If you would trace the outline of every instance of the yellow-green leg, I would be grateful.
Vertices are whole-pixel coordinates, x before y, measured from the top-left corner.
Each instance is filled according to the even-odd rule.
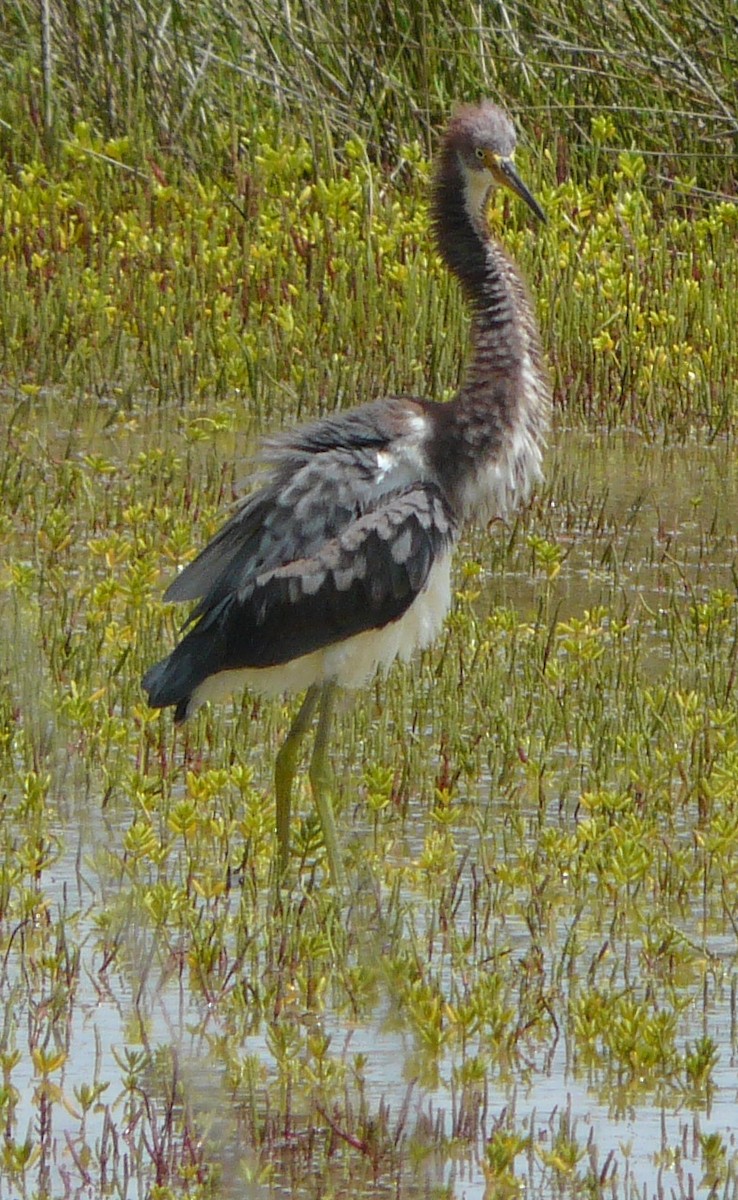
[[[314,685],[307,691],[302,704],[276,757],[275,769],[276,830],[277,834],[279,874],[283,875],[287,868],[289,859],[292,786],[296,772],[300,746],[311,723],[321,692],[320,686]]]
[[[318,723],[309,771],[309,776],[315,804],[319,814],[331,878],[337,891],[343,890],[345,883],[345,875],[337,837],[332,800],[333,778],[329,760],[329,744],[330,732],[337,695],[337,685],[331,682],[323,685]]]

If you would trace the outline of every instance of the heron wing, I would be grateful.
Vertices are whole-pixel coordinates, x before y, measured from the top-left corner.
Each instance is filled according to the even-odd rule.
[[[371,629],[379,629],[400,617],[425,587],[434,561],[452,545],[456,531],[454,517],[435,485],[414,485],[386,499],[381,505],[359,517],[310,557],[298,559],[252,578],[215,611],[204,612],[200,622],[204,634],[213,622],[228,633],[228,664],[233,656],[235,666],[267,667],[277,665]]]
[[[415,402],[397,399],[366,405],[337,417],[329,418],[266,441],[262,456],[270,471],[264,485],[252,494],[193,561],[177,577],[165,592],[165,600],[176,601],[208,599],[192,616],[198,616],[217,599],[223,599],[255,576],[314,554],[348,528],[363,513],[371,509],[382,495],[421,478],[425,474],[421,443],[421,409]]]
[[[223,596],[220,584],[196,608],[196,622],[167,660],[153,668],[144,681],[154,707],[180,702],[209,676],[225,670],[273,667],[399,619],[426,586],[433,563],[452,546],[456,533],[455,517],[434,483],[409,486],[385,498],[372,510],[363,514],[312,554],[243,579],[239,586]]]

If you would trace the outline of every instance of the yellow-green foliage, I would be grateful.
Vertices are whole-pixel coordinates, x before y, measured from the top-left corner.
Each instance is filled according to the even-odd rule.
[[[267,132],[247,145],[238,178],[209,183],[188,174],[169,184],[155,172],[124,171],[104,159],[125,159],[125,145],[95,141],[84,127],[65,148],[63,165],[53,178],[41,163],[30,164],[4,180],[1,199],[2,321],[6,384],[27,389],[49,384],[105,395],[116,407],[174,403],[208,410],[207,437],[214,403],[220,425],[262,425],[398,390],[445,398],[455,386],[461,342],[459,299],[431,248],[427,218],[428,167],[415,146],[400,155],[412,177],[412,186],[396,187],[369,159],[356,137],[344,146],[341,170],[324,178],[305,140],[283,133],[275,146]],[[738,372],[732,303],[738,285],[735,248],[737,207],[716,203],[691,220],[679,195],[655,198],[645,187],[645,161],[635,154],[622,154],[614,173],[553,188],[544,178],[534,181],[551,217],[546,230],[532,229],[517,209],[497,200],[492,225],[527,270],[542,313],[564,423],[632,424],[648,432],[682,437],[693,425],[731,429],[737,413],[732,382]]]
[[[230,415],[257,422],[265,413],[272,422],[306,403],[328,405],[350,402],[380,386],[424,385],[422,355],[426,353],[439,272],[428,243],[424,206],[416,183],[412,195],[390,195],[379,173],[369,166],[359,143],[347,144],[345,171],[327,180],[316,173],[306,142],[284,136],[275,148],[265,137],[247,147],[248,165],[237,182],[244,208],[230,179],[216,186],[188,176],[175,187],[153,174],[145,179],[100,162],[123,148],[100,142],[91,158],[89,130],[78,130],[78,140],[66,146],[64,165],[53,183],[41,163],[30,164],[3,185],[1,216],[5,232],[0,252],[4,284],[3,327],[8,381],[37,386],[58,381],[71,388],[103,389],[123,403],[147,404],[151,391],[158,402],[227,401]],[[405,350],[403,380],[395,378],[389,347]],[[376,301],[379,286],[383,293],[381,312]]]

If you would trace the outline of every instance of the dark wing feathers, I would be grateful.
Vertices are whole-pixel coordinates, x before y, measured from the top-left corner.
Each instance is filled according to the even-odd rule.
[[[378,452],[393,450],[408,433],[408,422],[422,411],[418,404],[403,398],[387,398],[270,438],[264,442],[259,462],[268,470],[266,480],[241,506],[198,556],[177,576],[164,595],[169,601],[204,600],[191,616],[194,620],[211,604],[213,596],[224,597],[256,574],[302,557],[310,557],[377,501]]]
[[[433,562],[453,544],[456,520],[435,484],[413,484],[383,497],[377,507],[355,518],[335,536],[326,539],[310,553],[255,573],[232,546],[222,547],[224,571],[196,609],[196,622],[169,658],[151,669],[143,680],[151,702],[156,708],[181,701],[211,674],[230,669],[271,667],[399,619],[426,585]],[[233,586],[225,588],[226,577]]]
[[[298,557],[309,556],[328,540],[334,537],[372,503],[377,468],[376,450],[334,447],[316,458],[284,457],[290,452],[284,448],[281,465],[275,464],[268,482],[248,498],[201,552],[176,578],[165,593],[165,599],[172,601],[196,600],[209,595],[214,588],[222,596],[239,586],[239,581]]]

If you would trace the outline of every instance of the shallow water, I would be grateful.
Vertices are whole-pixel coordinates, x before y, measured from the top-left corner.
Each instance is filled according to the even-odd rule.
[[[657,611],[660,601],[671,593],[673,568],[678,573],[685,597],[695,589],[735,588],[738,553],[738,455],[726,441],[667,448],[647,443],[637,434],[587,436],[572,431],[560,433],[548,456],[544,517],[567,555],[556,590],[563,620],[570,611],[578,614],[610,597],[613,589],[620,592],[629,608],[641,600]],[[531,611],[536,605],[531,579],[508,573],[493,582],[495,600],[500,595]]]
[[[549,482],[527,527],[563,548],[564,558],[553,585],[559,620],[620,600],[624,611],[643,622],[654,679],[671,651],[658,619],[674,605],[707,596],[716,589],[736,590],[738,552],[738,457],[727,443],[665,448],[647,444],[635,436],[591,437],[561,432],[547,459]],[[699,1107],[657,1104],[647,1091],[617,1112],[617,1096],[604,1099],[569,1067],[565,1032],[552,1051],[506,1079],[489,1079],[476,1147],[432,1161],[406,1193],[445,1181],[454,1196],[480,1200],[486,1189],[479,1158],[501,1112],[543,1144],[552,1139],[564,1115],[593,1163],[620,1196],[692,1195],[704,1190],[700,1137],[719,1132],[730,1154],[735,1153],[738,1116],[735,1065],[735,992],[738,947],[732,935],[703,929],[697,907],[680,932],[698,942],[716,965],[700,999],[681,1012],[678,1039],[681,1044],[709,1034],[720,1049],[713,1096]],[[125,885],[108,874],[96,849],[122,850],[131,815],[121,811],[100,812],[92,799],[68,786],[74,775],[74,748],[65,748],[63,820],[55,831],[64,850],[42,880],[52,918],[75,912],[74,936],[82,957],[78,985],[67,1036],[64,1094],[95,1078],[108,1084],[103,1103],[124,1106],[120,1053],[141,1016],[145,1017],[147,1047],[175,1047],[193,1111],[211,1125],[210,1145],[222,1169],[221,1195],[244,1195],[237,1181],[238,1147],[223,1106],[222,1069],[210,1052],[209,1034],[221,1033],[218,1012],[185,988],[182,975],[163,974],[146,959],[152,949],[152,930],[132,924],[127,933],[131,961],[138,961],[141,973],[101,973],[95,919]],[[412,1083],[408,1123],[437,1120],[449,1135],[458,1098],[449,1085],[455,1062],[452,1054],[437,1062],[437,1082],[421,1084],[410,1037],[394,1027],[383,1000],[368,1020],[348,1022],[328,1005],[318,1024],[332,1039],[332,1053],[350,1062],[356,1053],[365,1056],[368,1100],[401,1112]],[[504,574],[492,562],[479,606],[511,605],[523,620],[533,619],[540,605],[541,579],[528,569],[529,552],[521,543]],[[48,1164],[53,1194],[92,1195],[65,1141],[78,1135],[79,1121],[57,1109],[54,1128],[55,1162]],[[12,1076],[19,1093],[19,1127],[32,1129],[37,1112],[33,1064],[27,1056]],[[535,1155],[518,1160],[517,1171],[531,1195],[544,1195],[548,1177]],[[275,1066],[264,1031],[241,1043],[238,1053],[255,1055],[268,1077]],[[21,1030],[36,1000],[26,995],[21,966],[7,975],[19,998],[14,1020]],[[526,955],[531,941],[528,927],[511,917],[504,932],[515,954]],[[102,1139],[106,1117],[102,1108],[87,1118],[86,1133],[90,1144]],[[569,930],[563,921],[548,949],[553,960]],[[561,760],[562,788],[573,786],[569,775],[580,765]],[[473,554],[486,555],[485,542],[475,535],[469,544]],[[456,917],[461,926],[470,919],[467,894]],[[471,860],[476,852],[475,832],[464,833]],[[407,852],[418,854],[422,843],[407,835]],[[369,824],[354,828],[352,837],[370,836]],[[125,1196],[141,1195],[131,1175]],[[13,1189],[0,1182],[0,1197],[14,1197]]]
[[[588,1146],[588,1158],[621,1196],[708,1195],[701,1187],[700,1137],[717,1132],[732,1155],[738,1150],[738,1095],[735,1053],[735,999],[727,985],[684,1013],[679,1034],[691,1042],[707,1030],[720,1047],[720,1063],[714,1074],[715,1090],[710,1106],[694,1112],[688,1105],[657,1105],[646,1097],[617,1111],[617,1097],[608,1102],[567,1070],[565,1037],[545,1064],[505,1083],[490,1081],[485,1092],[477,1152],[468,1149],[428,1162],[415,1186],[421,1189],[445,1183],[459,1200],[483,1200],[485,1181],[478,1154],[502,1113],[521,1130],[534,1134],[538,1146],[553,1143],[562,1118],[581,1144]],[[166,980],[155,968],[145,973],[135,998],[129,976],[113,971],[102,980],[94,947],[93,914],[112,886],[87,868],[78,895],[89,915],[78,926],[83,966],[68,1037],[68,1059],[64,1071],[64,1093],[94,1080],[109,1083],[103,1101],[121,1110],[125,1099],[120,1055],[142,1018],[146,1028],[146,1045],[153,1054],[159,1046],[173,1049],[192,1111],[210,1133],[211,1147],[222,1168],[220,1196],[244,1196],[238,1173],[239,1146],[224,1103],[221,1067],[211,1054],[208,1036],[226,1033],[214,1012],[179,981]],[[410,1037],[394,1025],[383,1004],[368,1022],[347,1022],[328,1010],[316,1027],[331,1036],[333,1053],[349,1063],[359,1054],[365,1058],[366,1096],[370,1106],[388,1105],[391,1121],[408,1105],[407,1132],[419,1121],[451,1132],[459,1100],[448,1083],[455,1062],[451,1054],[439,1061],[440,1084],[425,1087],[417,1078],[417,1056]],[[61,1109],[54,1122],[54,1158],[50,1178],[54,1194],[95,1195],[78,1177],[66,1140],[73,1144],[79,1132],[79,1122]],[[70,908],[70,881],[78,877],[76,848],[57,864],[46,891],[65,908]],[[35,1107],[30,1101],[36,1081],[29,1061],[12,1077],[20,1092],[20,1126],[34,1130]],[[534,1155],[517,1163],[517,1176],[526,1181],[527,1194],[546,1196],[551,1181]],[[238,1052],[255,1056],[269,1074],[275,1067],[265,1032],[245,1038]],[[86,1135],[89,1145],[101,1142],[106,1124],[102,1109],[87,1118]],[[736,962],[735,942],[713,940],[708,949],[729,967]],[[152,942],[143,930],[130,930],[144,960]],[[524,954],[530,938],[522,924],[512,939]],[[98,825],[82,833],[113,838],[119,831]],[[142,1200],[147,1193],[130,1180],[125,1195]],[[0,1179],[0,1196],[14,1197],[14,1189],[7,1190]],[[274,1194],[259,1188],[248,1195]],[[409,1180],[407,1195],[417,1194]],[[70,1192],[69,1178],[77,1180]]]

